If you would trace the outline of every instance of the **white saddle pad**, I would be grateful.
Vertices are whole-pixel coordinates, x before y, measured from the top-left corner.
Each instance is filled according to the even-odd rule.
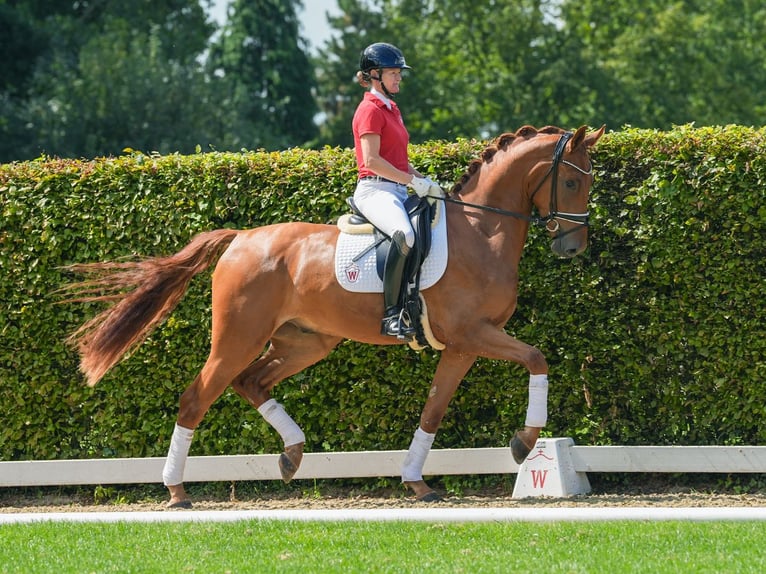
[[[345,215],[338,221],[338,226],[341,230],[336,246],[335,269],[336,278],[342,287],[349,291],[356,292],[383,293],[383,284],[377,273],[376,250],[373,246],[375,242],[371,226],[349,226],[348,221],[349,215]],[[420,285],[420,289],[424,290],[438,282],[446,269],[448,254],[446,219],[444,212],[444,203],[440,201],[437,204],[437,213],[431,229],[432,241],[430,252],[423,264]],[[368,251],[359,257],[367,247]],[[359,233],[361,227],[365,233]]]

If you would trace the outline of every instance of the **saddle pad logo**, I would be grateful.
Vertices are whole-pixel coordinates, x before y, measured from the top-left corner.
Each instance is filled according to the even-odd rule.
[[[356,264],[357,263],[352,262],[349,266],[346,267],[344,271],[348,282],[353,284],[357,282],[359,278],[361,270]]]

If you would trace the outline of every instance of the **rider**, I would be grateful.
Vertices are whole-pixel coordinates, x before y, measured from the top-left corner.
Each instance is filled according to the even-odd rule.
[[[410,69],[400,49],[388,43],[374,43],[365,48],[361,55],[357,80],[362,87],[370,87],[355,111],[352,125],[359,179],[354,195],[354,202],[363,215],[376,227],[391,238],[391,244],[385,261],[383,277],[384,313],[381,329],[382,334],[409,340],[416,332],[403,316],[400,298],[404,268],[407,256],[414,243],[415,235],[403,204],[407,196],[407,186],[412,187],[418,196],[441,195],[441,188],[416,170],[410,163],[408,157],[409,136],[398,107],[392,98],[398,93],[403,69]]]

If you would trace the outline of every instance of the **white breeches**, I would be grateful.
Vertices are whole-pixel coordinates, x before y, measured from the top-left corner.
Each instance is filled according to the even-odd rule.
[[[397,231],[402,231],[405,236],[405,241],[408,247],[413,247],[415,235],[403,204],[407,196],[407,187],[400,184],[370,180],[359,180],[354,195],[354,201],[357,207],[372,224],[390,237]]]

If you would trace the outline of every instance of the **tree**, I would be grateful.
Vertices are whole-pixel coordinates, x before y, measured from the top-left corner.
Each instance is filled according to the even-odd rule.
[[[350,121],[357,98],[350,79],[361,49],[372,41],[391,41],[403,50],[414,70],[405,80],[399,100],[413,141],[467,137],[486,137],[527,124],[554,124],[570,128],[585,124],[669,129],[672,125],[693,122],[702,125],[734,123],[757,126],[766,123],[766,46],[761,39],[766,35],[766,6],[754,0],[524,0],[500,3],[490,0],[340,0],[342,15],[330,21],[340,36],[320,51],[318,100],[328,122],[321,126],[324,143],[349,145]]]
[[[47,43],[30,69],[26,69],[27,84],[19,84],[2,94],[10,105],[1,112],[0,128],[13,138],[0,151],[0,160],[21,159],[45,153],[64,156],[88,156],[120,153],[124,147],[162,151],[191,151],[207,131],[207,116],[199,105],[206,103],[208,90],[199,60],[213,30],[198,0],[143,0],[127,4],[117,1],[59,3],[59,9],[46,12],[43,8],[51,3],[39,1],[15,2],[17,15],[22,14],[43,31]]]
[[[119,153],[125,147],[164,152],[194,150],[198,145],[223,150],[247,148],[281,149],[299,145],[352,145],[351,118],[363,91],[354,80],[361,50],[372,42],[387,41],[401,47],[414,70],[405,79],[399,101],[413,142],[435,139],[484,138],[528,124],[574,127],[584,124],[668,129],[682,123],[763,125],[766,121],[766,6],[755,0],[465,0],[338,0],[341,14],[328,20],[336,33],[312,60],[298,31],[299,0],[235,0],[230,9],[230,20],[217,37],[201,6],[211,0],[93,0],[70,2],[51,0],[0,0],[0,162],[40,155],[88,156]],[[313,118],[324,118],[318,128]]]
[[[0,72],[0,161],[5,161],[19,157],[17,153],[20,143],[29,139],[25,114],[25,101],[39,61],[50,49],[52,33],[44,24],[43,17],[57,14],[63,10],[60,2],[39,0],[35,2],[21,2],[0,0]]]
[[[13,95],[22,93],[30,79],[37,59],[47,49],[49,40],[47,33],[35,24],[36,20],[29,7],[22,6],[16,7],[4,1],[0,0],[0,38],[2,38],[2,57],[0,57],[0,91]]]
[[[299,25],[296,10],[301,4],[300,0],[236,0],[230,8],[228,22],[211,50],[210,65],[213,75],[223,84],[225,137],[221,145],[235,150],[242,147],[253,148],[278,149],[305,144],[316,137],[318,131],[313,119],[318,110],[312,92],[315,85],[314,69],[306,53],[306,43],[298,35]]]
[[[766,6],[753,0],[708,0],[686,1],[653,0],[649,2],[592,0],[565,0],[562,4],[565,37],[569,43],[579,45],[590,68],[592,80],[590,95],[595,102],[595,113],[616,129],[624,125],[668,129],[673,125],[694,122],[699,125],[737,123],[762,126],[766,115],[762,94],[766,88],[765,46],[761,40],[766,32]]]
[[[395,42],[384,32],[386,19],[376,5],[370,6],[363,0],[338,0],[338,6],[342,13],[339,17],[328,17],[329,25],[338,32],[332,36],[325,47],[318,49],[318,55],[315,59],[318,82],[316,97],[324,119],[320,126],[320,144],[339,145],[345,147],[353,147],[353,136],[350,124],[356,107],[363,94],[363,90],[358,84],[355,78],[359,63],[361,53],[367,45],[380,41]]]
[[[202,104],[207,100],[203,72],[198,63],[166,57],[163,39],[164,31],[157,25],[144,32],[131,29],[124,20],[112,19],[101,35],[95,35],[80,49],[74,82],[50,86],[49,92],[62,104],[49,119],[58,124],[59,130],[48,135],[58,154],[87,156],[117,154],[128,147],[146,151],[190,153],[211,136],[207,123],[208,114]]]
[[[468,0],[447,0],[437,3],[421,0],[404,0],[392,3],[392,29],[407,31],[403,37],[410,53],[417,54],[416,72],[402,99],[409,114],[409,124],[418,135],[413,139],[453,139],[457,137],[489,137],[530,123],[547,124],[550,120],[542,117],[539,101],[540,87],[533,81],[548,57],[547,38],[555,35],[554,25],[546,21],[545,3],[538,0],[519,0],[515,2],[495,2]],[[422,43],[422,47],[415,52],[415,43]]]
[[[362,91],[357,87],[351,92],[351,79],[356,68],[360,51],[372,41],[389,41],[402,49],[414,70],[406,76],[401,94],[397,95],[413,142],[462,137],[486,137],[514,129],[526,123],[551,124],[539,102],[547,87],[539,85],[546,64],[557,45],[547,39],[556,35],[556,29],[546,13],[546,3],[533,0],[505,3],[469,0],[446,0],[437,3],[426,0],[379,0],[372,2],[340,0],[338,5],[344,14],[329,21],[340,32],[321,53],[318,61],[320,81],[318,99],[328,121],[320,127],[327,143],[350,145],[351,116]]]

